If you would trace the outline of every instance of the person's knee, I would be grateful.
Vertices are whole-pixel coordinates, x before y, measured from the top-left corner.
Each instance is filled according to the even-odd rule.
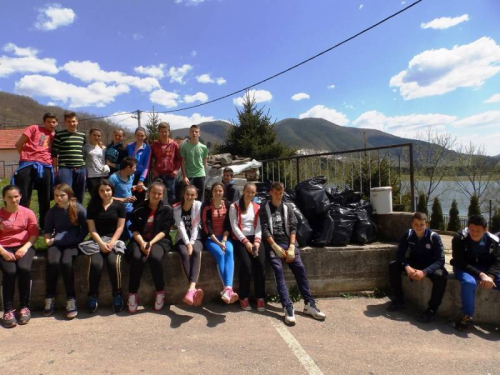
[[[477,282],[474,277],[473,277],[469,275],[463,275],[463,276],[460,281],[462,286],[462,287],[474,289],[477,287]]]
[[[448,272],[447,271],[442,269],[439,269],[435,271],[430,275],[436,279],[441,281],[443,280],[447,280],[448,276]]]

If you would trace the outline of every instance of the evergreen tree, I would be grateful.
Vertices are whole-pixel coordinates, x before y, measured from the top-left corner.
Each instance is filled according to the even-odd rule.
[[[460,230],[461,229],[461,225],[460,221],[459,214],[458,206],[456,200],[453,200],[452,203],[449,213],[449,220],[447,228],[448,231],[452,231],[455,232]]]
[[[469,208],[468,206],[468,217],[470,217],[474,215],[479,215],[482,213],[481,212],[479,204],[479,200],[476,194],[471,197]]]
[[[158,126],[159,125],[161,121],[159,117],[158,113],[154,112],[154,108],[153,106],[153,110],[148,116],[148,120],[146,124],[145,125],[146,130],[147,128],[148,140],[150,144],[156,140],[159,139],[159,135]]]
[[[255,99],[247,92],[244,98],[242,110],[237,109],[238,123],[235,123],[228,129],[225,142],[217,146],[214,153],[232,153],[230,154],[246,157],[251,157],[257,160],[262,160],[285,157],[291,156],[295,154],[295,150],[277,140],[277,135],[274,124],[271,120],[269,113],[265,114],[263,108],[257,108]]]
[[[441,205],[439,200],[440,199],[436,197],[433,202],[431,218],[430,225],[432,229],[440,230],[444,230],[444,219]]]
[[[491,233],[495,233],[500,232],[500,209],[499,207],[495,207],[493,216],[492,217],[491,224],[489,230]]]
[[[427,199],[424,193],[422,191],[419,195],[419,197],[417,207],[417,212],[425,213],[428,217]]]

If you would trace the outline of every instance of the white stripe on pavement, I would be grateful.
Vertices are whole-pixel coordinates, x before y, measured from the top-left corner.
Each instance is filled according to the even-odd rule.
[[[272,324],[288,346],[292,351],[299,361],[310,375],[323,375],[323,373],[297,340],[288,330],[284,325],[275,323],[273,319],[269,318]]]

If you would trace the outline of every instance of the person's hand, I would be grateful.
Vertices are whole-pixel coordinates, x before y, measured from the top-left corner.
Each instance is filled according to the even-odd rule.
[[[289,263],[293,262],[295,259],[295,245],[290,245],[286,252],[286,262]]]
[[[249,241],[245,243],[245,247],[248,253],[249,252],[251,254],[253,254],[253,247],[251,243],[249,242],[251,241]]]
[[[426,274],[421,270],[418,270],[414,269],[414,272],[411,278],[411,279],[415,281],[419,281],[425,278]]]
[[[116,242],[115,240],[110,240],[106,245],[106,246],[109,250],[109,251],[113,250],[114,246],[115,246]]]
[[[132,203],[136,201],[137,199],[136,197],[132,195],[132,196],[125,198],[125,202],[129,202]]]
[[[145,245],[145,250],[144,252],[146,256],[146,260],[149,257],[151,249],[151,245],[150,242],[147,242]]]
[[[146,254],[146,246],[148,243],[144,241],[141,241],[139,244],[141,252],[144,252],[142,253]]]
[[[286,253],[283,248],[282,248],[278,245],[275,243],[274,242],[271,246],[273,250],[276,254],[278,257],[282,259],[286,257]]]
[[[4,250],[1,254],[2,258],[6,261],[8,262],[12,262],[16,261],[16,255],[8,251]]]
[[[53,245],[54,243],[54,238],[47,239],[46,237],[45,242],[46,246],[49,247]]]
[[[225,252],[226,250],[226,242],[225,240],[221,240],[223,241],[219,242],[219,245],[222,251]]]
[[[15,258],[17,259],[21,259],[26,253],[28,249],[23,246],[17,250],[16,250],[15,254]]]
[[[496,285],[493,279],[489,276],[483,273],[481,273],[480,276],[481,281],[480,282],[480,286],[486,289],[491,289],[495,287],[496,287]]]
[[[185,184],[186,186],[190,185],[189,178],[185,177],[183,179],[184,186]]]
[[[405,268],[405,270],[407,274],[407,275],[411,280],[413,276],[413,275],[416,270],[410,266],[408,264]]]
[[[193,252],[193,245],[190,243],[189,243],[185,246],[187,247],[188,255],[191,256]]]
[[[108,244],[103,242],[101,242],[100,244],[99,242],[99,247],[101,251],[101,252],[105,253],[105,254],[110,252],[111,251],[108,247]]]

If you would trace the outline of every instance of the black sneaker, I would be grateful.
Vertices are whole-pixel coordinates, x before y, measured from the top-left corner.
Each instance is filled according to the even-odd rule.
[[[115,313],[118,313],[122,311],[124,307],[123,297],[122,294],[118,294],[113,297],[113,309]]]
[[[462,332],[465,332],[469,330],[473,325],[473,320],[471,316],[465,315],[460,319],[460,320],[456,322],[455,327],[458,330]]]
[[[294,309],[293,305],[289,305],[291,306],[286,306],[284,309],[285,314],[285,318],[284,320],[286,325],[292,326],[296,324],[295,314],[294,313]]]
[[[87,308],[88,306],[88,313],[90,314],[95,313],[98,307],[98,297],[96,296],[90,296],[89,298]]]
[[[435,319],[436,312],[430,309],[427,309],[418,319],[418,321],[424,323],[428,323]]]
[[[389,306],[388,306],[387,310],[392,312],[402,310],[405,308],[405,304],[404,301],[398,300],[393,300]]]

